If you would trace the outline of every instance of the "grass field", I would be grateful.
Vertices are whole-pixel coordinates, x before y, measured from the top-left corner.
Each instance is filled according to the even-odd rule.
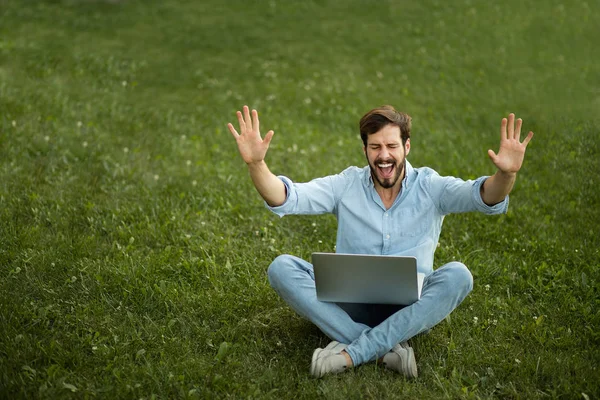
[[[595,1],[380,1],[124,1],[0,1],[0,398],[316,398],[553,398],[600,399],[600,234],[600,50],[600,5]],[[276,131],[267,161],[274,172],[301,181],[338,172],[350,165],[365,165],[356,123],[367,110],[389,103],[413,116],[411,163],[467,179],[495,172],[486,149],[497,149],[500,119],[514,111],[535,134],[513,193],[509,213],[502,216],[456,215],[446,218],[435,265],[458,259],[470,267],[476,287],[464,303],[430,333],[413,339],[420,376],[412,382],[370,364],[338,376],[315,380],[308,373],[312,350],[329,342],[316,328],[295,315],[269,287],[265,271],[273,258],[284,252],[308,258],[312,251],[333,251],[336,223],[332,216],[279,218],[265,210],[226,127],[244,103],[260,110],[262,128]]]

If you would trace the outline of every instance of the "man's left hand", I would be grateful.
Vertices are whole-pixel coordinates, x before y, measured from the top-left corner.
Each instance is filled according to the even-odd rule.
[[[531,130],[522,143],[520,140],[522,121],[520,118],[515,121],[515,116],[512,112],[508,118],[503,118],[501,124],[501,133],[500,148],[497,155],[492,149],[488,150],[488,155],[492,161],[501,172],[511,175],[516,174],[520,169],[522,165],[527,146],[534,134]]]

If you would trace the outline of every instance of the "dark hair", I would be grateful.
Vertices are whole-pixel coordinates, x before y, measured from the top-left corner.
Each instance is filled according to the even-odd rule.
[[[400,128],[401,137],[403,145],[407,143],[406,142],[410,137],[411,121],[411,117],[407,114],[399,112],[389,105],[385,105],[374,109],[365,114],[361,119],[359,123],[360,135],[364,145],[366,146],[368,135],[376,133],[384,127],[390,124],[397,126]]]

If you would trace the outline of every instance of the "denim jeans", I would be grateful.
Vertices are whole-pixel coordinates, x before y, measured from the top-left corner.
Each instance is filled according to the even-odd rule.
[[[289,255],[281,255],[273,261],[268,270],[270,284],[286,303],[300,315],[313,323],[325,334],[332,339],[349,345],[346,350],[355,365],[378,359],[388,352],[395,344],[405,341],[420,333],[428,330],[440,322],[463,301],[473,287],[473,279],[471,273],[463,263],[451,262],[439,268],[427,276],[424,280],[420,300],[408,306],[379,305],[325,302],[317,300],[316,293],[313,266],[303,259]]]

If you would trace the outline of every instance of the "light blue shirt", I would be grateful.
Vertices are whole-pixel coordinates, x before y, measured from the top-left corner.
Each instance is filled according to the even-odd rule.
[[[467,181],[452,177],[443,177],[430,168],[414,168],[407,160],[405,176],[400,194],[389,209],[385,208],[375,188],[368,166],[362,168],[350,167],[339,174],[315,179],[306,183],[295,183],[285,176],[279,176],[287,188],[287,198],[281,206],[267,207],[279,216],[296,214],[309,215],[333,213],[338,221],[336,248],[337,253],[414,256],[417,260],[418,271],[427,275],[433,271],[434,252],[437,246],[444,216],[451,213],[478,211],[488,214],[506,213],[508,206],[508,196],[501,202],[492,206],[485,205],[480,194],[480,188],[487,176]]]

